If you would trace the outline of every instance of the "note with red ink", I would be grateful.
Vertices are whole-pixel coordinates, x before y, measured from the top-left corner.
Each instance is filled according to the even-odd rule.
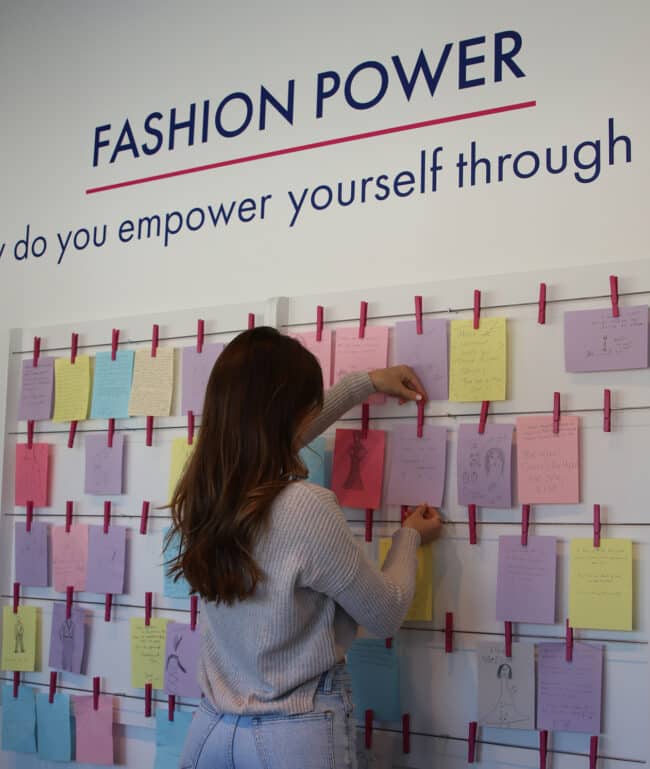
[[[358,328],[354,327],[337,329],[335,335],[334,372],[334,383],[338,382],[346,375],[353,372],[364,371],[385,368],[388,363],[388,348],[389,328],[384,326],[366,326],[363,338],[359,338]],[[376,393],[367,400],[372,404],[381,404],[385,402],[385,396],[380,393]]]
[[[499,536],[497,583],[496,616],[497,621],[510,621],[537,624],[555,624],[556,592],[557,546],[555,537],[529,535],[526,546],[522,545],[520,536]]]
[[[34,367],[32,359],[24,360],[22,364],[22,377],[18,413],[18,420],[49,420],[52,416],[54,389],[54,358],[42,356],[38,361],[38,366]]]
[[[99,697],[97,711],[93,706],[93,695],[89,696],[73,696],[73,702],[76,724],[76,762],[103,765],[114,766],[113,713],[113,697],[105,695]]]
[[[32,521],[31,528],[28,532],[24,521],[15,522],[14,533],[14,550],[15,580],[25,587],[44,587],[49,586],[48,532],[49,528],[48,524],[40,521]]]
[[[182,361],[181,365],[182,385],[181,413],[184,415],[191,411],[197,416],[202,414],[206,389],[209,378],[215,363],[224,348],[224,343],[207,343],[203,345],[202,352],[198,352],[195,346],[182,348]]]
[[[410,366],[415,372],[424,387],[429,400],[447,400],[449,396],[448,335],[448,322],[443,319],[422,318],[422,334],[417,334],[417,321],[400,321],[395,323],[394,332],[395,353],[394,358],[396,363]]]
[[[125,559],[126,549],[126,528],[118,526],[110,525],[108,532],[104,533],[103,526],[91,525],[88,529],[88,559],[86,583],[86,591],[101,594],[109,593],[119,594],[124,592]]]
[[[365,439],[361,430],[336,429],[332,476],[332,488],[342,506],[363,509],[367,508],[378,509],[381,504],[381,497],[384,468],[385,431],[369,430]]]
[[[50,444],[40,443],[33,443],[31,450],[27,444],[16,444],[15,491],[15,505],[24,506],[30,501],[37,507],[49,507],[49,466]]]
[[[561,414],[558,434],[553,433],[553,416],[524,416],[516,418],[517,444],[518,494],[521,504],[576,504],[580,502],[579,441],[579,417]]]
[[[166,693],[184,697],[201,698],[201,690],[198,683],[198,668],[200,653],[200,632],[196,630],[192,631],[190,624],[170,622],[167,626],[166,635],[164,689]]]
[[[482,507],[503,509],[512,507],[512,457],[513,425],[486,423],[484,434],[479,433],[477,424],[460,424],[458,432],[457,467],[458,501],[461,506],[475,504]]]
[[[170,416],[173,391],[174,359],[174,348],[168,347],[158,347],[156,356],[152,357],[150,348],[136,350],[135,355],[133,378],[128,411],[130,416],[148,416],[161,417]]]
[[[322,372],[324,388],[327,389],[332,385],[332,370],[333,348],[334,335],[331,330],[323,329],[321,335],[321,341],[317,340],[315,331],[294,332],[288,335],[300,342],[304,347],[316,357],[320,364]]]
[[[445,484],[447,441],[447,428],[427,425],[421,438],[417,437],[415,426],[411,424],[395,425],[389,435],[387,463],[389,469],[385,503],[396,505],[418,505],[424,502],[434,506],[441,506],[443,497]]]
[[[73,586],[75,591],[85,591],[86,583],[88,548],[88,526],[84,524],[73,524],[67,533],[64,526],[56,526],[52,528],[52,542],[53,584],[56,592],[66,592],[67,586]]]
[[[123,493],[124,434],[114,434],[112,444],[109,448],[106,434],[102,433],[86,434],[84,439],[85,451],[85,461],[84,494],[106,496],[113,495],[119,495]]]

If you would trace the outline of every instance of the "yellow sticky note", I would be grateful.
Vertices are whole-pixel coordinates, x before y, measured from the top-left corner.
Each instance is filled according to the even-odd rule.
[[[133,377],[128,412],[130,416],[170,416],[173,391],[174,363],[174,348],[168,347],[158,347],[156,357],[152,357],[150,348],[137,350],[135,354]]]
[[[163,618],[151,618],[150,625],[146,626],[143,618],[134,618],[130,620],[131,651],[131,683],[134,688],[144,688],[146,683],[152,683],[153,689],[164,689],[165,654],[166,630],[168,620]]]
[[[460,402],[499,401],[506,399],[507,359],[506,318],[481,318],[479,328],[474,330],[472,320],[453,320],[450,324],[450,401]]]
[[[413,601],[405,618],[406,621],[431,621],[433,606],[433,587],[432,583],[433,565],[433,557],[431,544],[417,548],[417,559],[416,588]],[[392,543],[392,538],[379,538],[379,561],[382,566]]]
[[[77,356],[73,365],[68,358],[55,358],[55,399],[53,421],[58,422],[77,421],[86,419],[88,415],[91,387],[90,356]]]
[[[599,548],[594,548],[592,539],[577,539],[571,541],[570,549],[569,600],[569,622],[575,628],[631,631],[633,627],[633,564],[632,541],[624,539],[601,539]]]
[[[37,620],[37,608],[29,606],[19,606],[18,611],[15,615],[12,606],[3,606],[2,654],[0,667],[4,670],[27,672],[32,672],[36,670]]]
[[[172,441],[172,448],[169,480],[168,495],[168,499],[171,500],[177,484],[193,451],[196,441],[196,435],[192,444],[188,444],[187,438],[177,438]]]

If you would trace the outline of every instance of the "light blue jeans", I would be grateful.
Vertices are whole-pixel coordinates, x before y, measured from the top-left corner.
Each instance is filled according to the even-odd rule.
[[[207,700],[203,699],[192,721],[185,743],[180,765],[181,769],[356,769],[356,750],[355,725],[351,715],[352,703],[350,677],[342,663],[321,675],[312,712],[290,716],[280,714],[256,716],[241,716],[216,712]]]

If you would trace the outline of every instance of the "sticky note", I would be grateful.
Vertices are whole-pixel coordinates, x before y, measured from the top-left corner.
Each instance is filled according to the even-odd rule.
[[[594,548],[592,539],[573,539],[570,544],[569,605],[570,624],[576,628],[632,631],[633,627],[633,549],[631,540],[601,538],[600,547]]]
[[[648,368],[648,305],[620,307],[618,317],[613,316],[611,306],[601,309],[565,312],[564,319],[565,369],[570,372],[588,372]]]
[[[167,709],[158,709],[155,714],[156,724],[156,753],[153,769],[179,769],[185,739],[192,720],[192,713],[175,710],[173,722],[169,720]]]
[[[36,652],[38,615],[36,607],[22,605],[18,607],[18,611],[14,615],[12,606],[3,606],[2,652],[0,668],[9,671],[32,672],[36,670]]]
[[[307,468],[309,482],[326,487],[326,461],[325,440],[324,436],[319,436],[306,446],[300,452],[300,457]]]
[[[15,523],[14,532],[14,547],[15,581],[19,582],[23,587],[45,587],[49,585],[49,571],[48,538],[49,526],[41,521],[32,521],[31,529],[28,533],[24,520]]]
[[[52,416],[54,388],[54,358],[41,356],[38,361],[38,365],[34,368],[32,358],[22,361],[22,376],[18,410],[18,420],[49,420]]]
[[[107,593],[119,594],[124,592],[125,559],[126,553],[126,528],[113,525],[110,526],[108,532],[104,533],[103,526],[91,525],[88,529],[88,561],[87,565],[86,590],[90,592],[103,594]]]
[[[73,705],[76,723],[75,733],[76,737],[76,752],[75,759],[77,763],[87,763],[112,766],[114,762],[113,717],[113,698],[109,696],[100,696],[97,711],[93,707],[93,695],[89,696],[73,696]]]
[[[173,391],[174,357],[174,349],[170,347],[158,347],[156,357],[152,357],[150,348],[135,351],[135,359],[132,386],[129,404],[129,416],[170,416]]]
[[[369,430],[365,439],[360,430],[336,429],[332,476],[332,489],[336,494],[340,505],[355,508],[369,508],[376,509],[380,508],[384,466],[385,440],[385,431]]]
[[[111,448],[108,445],[107,434],[103,433],[97,434],[88,434],[84,435],[85,461],[84,493],[91,495],[119,495],[123,493],[124,434],[114,434]]]
[[[193,452],[196,442],[196,436],[192,444],[188,443],[187,437],[176,438],[172,441],[168,491],[168,499],[171,500],[177,485],[184,471],[186,465]]]
[[[575,504],[580,502],[579,441],[579,417],[562,414],[559,425],[559,433],[553,434],[553,416],[524,416],[516,418],[517,444],[518,493],[521,504]]]
[[[211,372],[217,359],[224,348],[223,343],[210,343],[204,345],[201,353],[197,353],[196,346],[182,348],[182,361],[181,366],[182,378],[181,401],[181,411],[184,416],[189,410],[196,416],[202,414],[206,389]]]
[[[145,625],[144,618],[132,617],[130,621],[131,651],[131,685],[135,688],[144,688],[145,684],[151,682],[154,689],[163,689],[164,685],[165,661],[165,639],[168,620],[163,618],[151,618],[149,627]]]
[[[401,719],[399,660],[397,654],[395,642],[387,649],[385,639],[361,638],[354,642],[347,655],[347,663],[351,677],[355,719],[363,723],[365,711],[369,709],[373,710],[374,718],[379,721],[396,721]]]
[[[50,761],[67,762],[72,761],[72,728],[71,701],[69,695],[59,692],[55,692],[54,699],[50,705],[48,693],[40,692],[36,698],[36,704],[38,739],[38,754],[41,759]]]
[[[62,603],[54,603],[53,608],[49,652],[49,667],[59,671],[66,671],[78,674],[83,673],[84,654],[86,645],[86,611],[80,607],[72,606],[70,619],[66,618],[66,605]]]
[[[499,621],[511,621],[538,624],[554,624],[555,618],[557,551],[556,539],[552,537],[528,535],[527,546],[521,545],[521,536],[499,536],[497,583],[496,618]]]
[[[459,426],[458,435],[457,464],[458,501],[463,506],[474,504],[489,508],[510,508],[512,504],[512,451],[513,425],[486,423],[483,435],[478,432],[478,424],[463,424]]]
[[[447,443],[447,428],[438,426],[425,425],[421,439],[417,437],[416,424],[397,424],[388,435],[388,476],[385,503],[395,505],[417,505],[425,502],[434,506],[441,506],[445,487]]]
[[[389,328],[384,326],[366,326],[364,338],[359,338],[358,327],[336,329],[335,337],[334,370],[334,383],[338,382],[347,374],[360,371],[369,371],[386,367],[388,363],[388,348]],[[377,393],[368,398],[368,403],[381,404],[385,402],[385,395]]]
[[[479,329],[473,329],[473,320],[453,320],[450,324],[450,389],[449,400],[456,402],[500,401],[506,399],[507,357],[506,318],[481,318]]]
[[[200,631],[196,630],[192,631],[191,626],[187,624],[170,622],[167,626],[166,635],[164,688],[166,693],[184,697],[200,698],[201,692],[198,682],[198,668],[200,653]]]
[[[20,506],[25,506],[29,500],[37,507],[49,507],[49,465],[50,445],[43,443],[33,443],[31,449],[25,444],[17,444],[15,456],[16,460],[15,473],[15,505]]]
[[[17,699],[13,697],[13,683],[2,685],[2,750],[23,753],[36,753],[36,725],[35,688],[23,685],[19,686]]]
[[[571,663],[565,660],[565,643],[542,643],[537,645],[538,658],[537,729],[544,730],[578,732],[597,736],[601,731],[602,673],[603,659],[602,646],[591,645],[583,643],[574,643]]]
[[[165,550],[165,544],[167,535],[170,529],[167,529],[163,534],[163,547],[162,551],[163,561],[163,593],[165,597],[182,599],[187,600],[191,592],[190,586],[182,576],[175,582],[167,573],[167,561],[175,557],[179,550],[180,542],[178,535],[174,534]]]
[[[318,359],[321,368],[323,379],[324,388],[327,389],[332,385],[332,374],[333,348],[334,336],[331,330],[323,328],[321,336],[321,342],[317,341],[315,331],[307,331],[288,334],[298,341]]]
[[[88,415],[91,383],[90,360],[88,356],[78,355],[73,365],[68,358],[55,358],[55,388],[54,421],[59,422],[77,421],[86,419]]]
[[[397,321],[394,327],[395,363],[409,365],[414,371],[424,387],[429,400],[447,400],[449,396],[448,330],[447,320],[422,318],[422,334],[417,334],[416,321]]]
[[[535,645],[529,644],[513,643],[511,657],[505,657],[505,643],[495,643],[491,641],[480,641],[477,648],[478,670],[478,723],[483,726],[507,729],[535,730]]]
[[[91,418],[96,419],[125,418],[129,417],[128,410],[132,380],[134,361],[134,352],[129,350],[117,350],[115,360],[112,360],[111,352],[98,352],[95,357],[92,398],[91,405]]]
[[[70,532],[66,532],[64,526],[58,526],[52,527],[51,535],[52,539],[52,572],[54,589],[58,592],[66,592],[66,587],[72,585],[77,592],[85,590],[86,582],[88,547],[88,526],[84,524],[73,524],[70,528]]]
[[[413,600],[405,619],[407,621],[431,621],[433,609],[433,553],[431,545],[417,547],[417,556],[416,586]],[[392,538],[382,537],[379,541],[379,561],[382,566],[392,544]]]

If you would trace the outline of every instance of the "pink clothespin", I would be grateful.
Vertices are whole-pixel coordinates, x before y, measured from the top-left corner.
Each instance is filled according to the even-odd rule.
[[[360,317],[358,333],[358,338],[362,339],[365,338],[365,330],[367,323],[367,314],[368,304],[365,300],[360,303]]]
[[[105,593],[105,601],[104,622],[111,622],[112,602],[112,593]]]
[[[603,432],[611,432],[611,390],[606,388],[603,392]]]
[[[152,592],[145,592],[145,626],[150,626],[151,615],[152,611]]]
[[[572,662],[573,654],[573,629],[569,623],[569,618],[566,621],[566,629],[565,652],[565,660],[568,662]]]
[[[547,761],[548,730],[541,730],[539,733],[539,739],[540,769],[546,769]]]
[[[408,506],[406,505],[402,505],[400,509],[401,521],[402,526],[409,514]]]
[[[542,324],[542,325],[546,323],[546,296],[547,286],[545,282],[541,282],[539,286],[538,313],[538,324]]]
[[[416,332],[419,336],[423,334],[422,307],[422,296],[416,295],[414,298],[415,305],[416,325]]]
[[[593,509],[593,544],[594,548],[599,548],[600,546],[601,527],[600,508],[600,504],[594,504]]]
[[[115,428],[115,418],[109,418],[108,423],[108,427],[107,444],[108,448],[113,448],[113,443]]]
[[[147,532],[148,517],[149,515],[150,502],[146,500],[142,503],[140,525],[140,534],[144,536]]]
[[[194,440],[195,417],[193,411],[187,411],[187,421],[188,419],[187,427],[187,439],[188,445],[192,445]]]
[[[482,401],[480,415],[480,419],[478,429],[478,434],[484,434],[489,407],[490,401]]]
[[[248,329],[250,330],[255,328],[255,314],[253,313],[249,313],[248,316]]]
[[[39,362],[41,342],[41,338],[36,335],[33,339],[33,352],[32,363],[33,367],[37,367]]]
[[[112,329],[111,348],[111,360],[115,362],[119,343],[119,337],[120,331],[116,328]]]
[[[469,543],[473,545],[477,544],[477,533],[476,518],[477,506],[474,504],[469,504],[468,507],[469,531]]]
[[[18,698],[19,687],[20,683],[20,673],[17,671],[13,671],[13,698],[16,699]]]
[[[49,704],[53,704],[57,685],[57,671],[51,671],[49,681],[49,691],[48,700]]]
[[[385,645],[386,649],[392,649],[393,645],[393,638],[391,637],[387,637],[385,640]]]
[[[410,746],[410,713],[405,713],[402,717],[402,750],[404,754],[410,754],[411,751]]]
[[[425,406],[424,401],[420,400],[421,401],[417,401],[417,437],[422,439],[423,435],[424,415],[424,408]]]
[[[205,324],[203,319],[198,319],[197,324],[197,337],[196,352],[201,354],[203,350],[204,340],[204,334]]]
[[[174,714],[176,702],[176,698],[175,695],[171,694],[168,697],[168,720],[172,723],[174,720]]]
[[[97,711],[99,708],[100,684],[100,676],[93,676],[93,710]]]
[[[145,717],[147,718],[151,717],[152,713],[152,682],[145,683]]]
[[[192,595],[190,598],[190,627],[193,632],[196,630],[197,623],[198,603],[198,596]]]
[[[560,392],[554,392],[553,420],[553,434],[559,434],[560,418]]]
[[[26,503],[26,531],[31,533],[34,511],[34,504],[32,500],[28,500]]]
[[[590,736],[590,748],[589,769],[597,769],[598,753],[598,744],[599,740],[598,736]]]
[[[33,447],[34,425],[34,420],[28,420],[27,425],[27,448],[31,451]]]
[[[151,357],[157,357],[157,351],[159,343],[159,324],[153,324],[152,329]]]
[[[18,613],[20,593],[20,582],[13,582],[13,613],[16,614]]]
[[[103,533],[108,535],[110,526],[111,514],[111,501],[107,500],[104,503]]]
[[[361,429],[362,433],[362,437],[364,440],[368,438],[369,420],[369,404],[365,402],[362,406],[362,427]]]
[[[522,513],[521,536],[521,545],[525,547],[528,545],[529,519],[530,519],[530,505],[525,503],[522,507]]]
[[[476,721],[472,721],[469,723],[468,736],[468,754],[467,763],[475,763],[475,752],[477,729],[477,725],[478,725]]]
[[[512,657],[512,621],[504,621],[505,641],[505,655],[508,659]]]
[[[146,446],[151,447],[152,445],[154,418],[153,416],[146,416]]]
[[[73,507],[73,502],[69,499],[66,503],[65,526],[65,532],[70,533],[72,523]]]
[[[454,625],[452,612],[446,612],[445,617],[445,653],[453,653],[453,631]]]
[[[323,306],[319,305],[317,307],[316,336],[316,341],[321,343],[322,339],[322,334],[324,322],[324,310]]]
[[[369,709],[365,711],[365,748],[369,750],[372,746],[372,737],[373,723],[374,715],[373,710]]]
[[[68,439],[67,448],[73,448],[77,429],[77,421],[73,419],[70,423]]]
[[[66,619],[71,619],[73,597],[74,587],[70,585],[66,587]]]
[[[76,361],[77,354],[78,348],[78,333],[73,332],[71,336],[71,348],[70,361],[73,366]]]
[[[481,293],[479,290],[474,290],[473,313],[473,326],[474,330],[478,330],[480,326]]]
[[[609,275],[610,288],[610,292],[612,309],[612,317],[619,317],[620,313],[619,308],[618,279],[616,275]]]
[[[365,508],[365,542],[372,542],[373,526],[373,512],[374,512],[372,508]]]

